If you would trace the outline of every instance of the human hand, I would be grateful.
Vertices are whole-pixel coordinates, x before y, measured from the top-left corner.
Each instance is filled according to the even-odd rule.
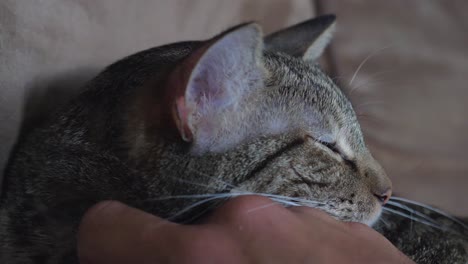
[[[81,222],[78,238],[78,252],[81,264],[108,263],[182,263],[297,263],[332,264],[345,263],[413,263],[380,234],[363,224],[341,222],[316,209],[301,207],[285,208],[264,197],[252,196],[242,196],[229,201],[218,209],[200,225],[181,225],[169,222],[150,214],[127,206],[118,202],[102,202],[90,209]]]

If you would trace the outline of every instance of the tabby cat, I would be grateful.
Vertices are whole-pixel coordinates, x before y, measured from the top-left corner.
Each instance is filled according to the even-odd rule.
[[[190,223],[230,197],[254,193],[266,196],[286,206],[305,205],[319,208],[340,220],[374,224],[408,255],[422,263],[463,263],[467,261],[466,242],[466,227],[456,219],[444,218],[449,223],[442,225],[427,214],[418,215],[409,206],[391,199],[391,183],[384,171],[367,149],[353,107],[337,86],[315,63],[330,40],[336,17],[328,14],[263,37],[261,29],[256,23],[241,24],[205,41],[182,42],[149,49],[130,56],[111,65],[87,84],[83,93],[53,115],[47,122],[21,137],[7,167],[0,207],[0,262],[9,264],[24,263],[77,263],[75,233],[81,217],[87,208],[101,200],[114,199],[174,221]],[[386,202],[395,207],[384,210],[387,220],[379,218]]]

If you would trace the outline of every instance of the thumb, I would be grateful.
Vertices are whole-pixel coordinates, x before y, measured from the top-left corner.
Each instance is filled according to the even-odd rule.
[[[78,255],[81,263],[151,263],[166,263],[171,254],[171,248],[173,251],[173,246],[179,236],[173,234],[180,232],[182,226],[169,222],[150,214],[115,201],[105,201],[97,204],[87,211],[82,220],[78,232]]]

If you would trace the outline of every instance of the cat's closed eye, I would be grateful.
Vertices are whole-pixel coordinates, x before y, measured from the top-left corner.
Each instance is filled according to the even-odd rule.
[[[318,142],[329,149],[330,150],[335,153],[341,156],[342,158],[343,156],[341,152],[337,147],[336,142],[332,141],[333,142],[321,141],[319,140]]]
[[[316,138],[310,135],[306,135],[306,138],[316,143],[334,153],[334,154],[338,155],[342,157],[343,155],[337,146],[335,141],[328,136],[322,136],[318,138]]]
[[[355,170],[357,169],[357,166],[355,161],[345,155],[340,149],[337,145],[336,141],[335,141],[328,137],[321,137],[317,139],[309,135],[307,135],[307,139],[308,138],[319,144],[327,149],[337,155],[347,164]]]

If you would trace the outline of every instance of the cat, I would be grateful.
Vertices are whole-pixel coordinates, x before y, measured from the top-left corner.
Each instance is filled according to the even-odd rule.
[[[335,15],[324,15],[263,37],[261,27],[255,23],[242,24],[227,30],[208,40],[180,42],[146,50],[127,57],[111,65],[87,84],[82,93],[50,117],[45,123],[22,136],[11,156],[6,172],[0,204],[0,263],[77,263],[75,233],[81,217],[86,210],[98,201],[114,199],[176,222],[192,223],[230,197],[254,193],[268,197],[287,206],[304,205],[319,208],[338,219],[373,225],[380,219],[387,224],[379,229],[410,257],[422,263],[463,263],[467,261],[465,227],[453,219],[449,230],[422,224],[423,217],[401,217],[397,214],[381,214],[386,202],[409,211],[409,206],[391,199],[392,183],[367,148],[352,105],[333,81],[315,63],[330,41],[335,25]],[[398,242],[405,231],[403,222],[428,231],[420,236],[431,240],[432,246],[418,247],[418,238]]]

